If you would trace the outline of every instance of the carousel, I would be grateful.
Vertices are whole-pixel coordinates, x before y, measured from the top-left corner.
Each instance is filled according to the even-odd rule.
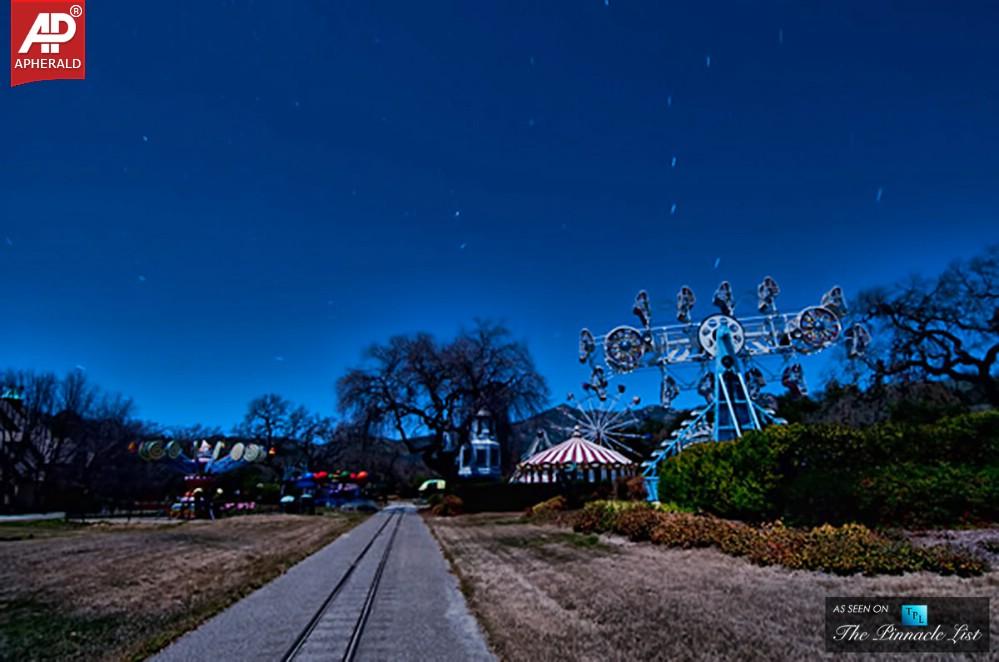
[[[615,480],[636,475],[637,465],[619,452],[584,438],[580,429],[576,428],[569,439],[561,443],[538,452],[519,464],[510,482],[525,483],[584,482],[592,483]]]

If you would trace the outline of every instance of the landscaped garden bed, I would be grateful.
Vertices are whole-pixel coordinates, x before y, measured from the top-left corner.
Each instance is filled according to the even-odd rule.
[[[897,574],[922,571],[969,576],[981,575],[989,570],[989,564],[983,557],[947,544],[916,546],[901,534],[890,535],[872,530],[860,524],[828,525],[805,529],[789,528],[778,522],[760,526],[708,516],[685,513],[640,502],[593,501],[569,519],[575,531],[585,533],[615,533],[636,541],[650,541],[655,544],[681,548],[714,547],[728,555],[741,556],[758,565],[780,565],[791,569],[814,570],[840,574]]]

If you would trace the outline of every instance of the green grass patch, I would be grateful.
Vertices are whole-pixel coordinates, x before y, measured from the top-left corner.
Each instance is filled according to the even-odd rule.
[[[126,615],[106,615],[91,617],[67,614],[64,606],[29,600],[17,600],[0,605],[0,660],[28,660],[45,659],[60,660],[93,659],[101,650],[94,647],[94,643],[114,638]]]

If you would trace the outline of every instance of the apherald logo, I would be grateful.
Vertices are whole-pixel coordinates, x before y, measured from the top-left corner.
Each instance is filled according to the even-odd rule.
[[[59,53],[61,43],[69,42],[76,33],[76,23],[72,15],[61,13],[39,13],[29,33],[25,38],[18,52],[22,54],[28,53],[34,43],[38,43],[42,54]],[[76,4],[75,9],[82,15],[82,9]]]
[[[11,86],[37,81],[61,79],[85,79],[85,0],[66,1],[24,0],[11,0]]]

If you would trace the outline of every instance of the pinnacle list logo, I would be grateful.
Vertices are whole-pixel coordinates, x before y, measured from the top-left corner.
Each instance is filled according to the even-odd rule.
[[[84,79],[86,70],[85,35],[85,0],[56,1],[52,0],[11,0],[11,64],[10,73],[11,87],[31,82],[62,79]]]

